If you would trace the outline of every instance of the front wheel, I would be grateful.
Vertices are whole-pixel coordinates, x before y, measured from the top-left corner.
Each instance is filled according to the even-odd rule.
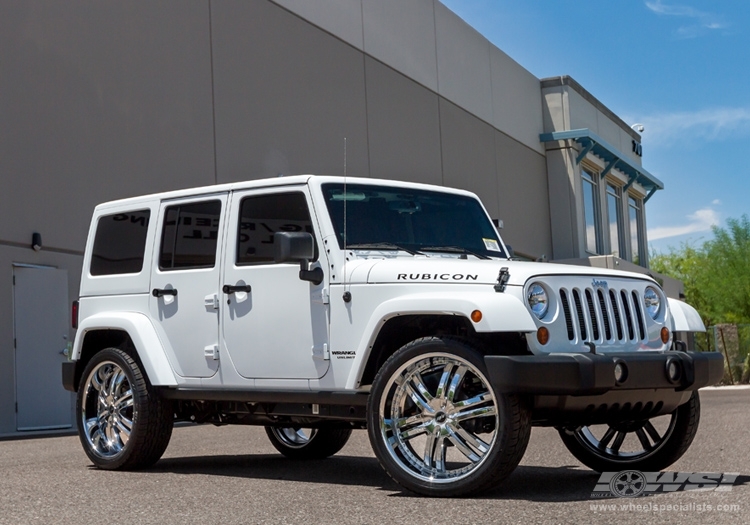
[[[97,353],[85,367],[77,398],[77,423],[80,440],[87,455],[97,468],[109,470],[123,470],[147,467],[158,461],[169,443],[173,426],[173,411],[170,403],[159,396],[153,389],[136,361],[128,353],[116,348],[108,348]]]
[[[304,428],[298,427],[280,427],[266,426],[265,430],[273,446],[281,453],[290,459],[324,459],[337,453],[345,446],[351,434],[351,429]]]
[[[598,472],[631,470],[655,472],[665,469],[678,460],[688,449],[696,434],[700,417],[700,399],[696,390],[688,401],[669,414],[652,418],[648,420],[616,423],[605,425],[586,426],[575,430],[559,429],[561,439],[570,452],[586,466]]]
[[[530,431],[530,415],[517,396],[496,393],[489,382],[482,355],[462,341],[450,338],[427,337],[405,345],[388,359],[376,376],[368,403],[368,434],[375,453],[384,469],[397,483],[416,493],[432,496],[454,497],[482,491],[493,487],[510,474],[519,463],[528,442]]]

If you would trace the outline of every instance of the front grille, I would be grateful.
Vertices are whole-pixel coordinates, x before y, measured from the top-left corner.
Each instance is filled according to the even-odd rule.
[[[583,342],[608,343],[644,341],[646,337],[645,319],[643,317],[642,299],[636,291],[625,289],[618,290],[599,288],[572,289],[560,288],[559,292],[562,309],[566,324],[568,339],[572,341],[578,340]]]

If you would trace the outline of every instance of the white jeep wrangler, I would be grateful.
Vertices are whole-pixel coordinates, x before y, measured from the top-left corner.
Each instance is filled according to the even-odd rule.
[[[656,281],[644,275],[584,267],[513,261],[478,198],[467,191],[392,181],[310,176],[296,176],[178,191],[111,202],[96,206],[86,246],[79,299],[75,304],[78,329],[70,361],[63,366],[63,385],[77,394],[77,425],[85,453],[99,469],[136,469],[155,463],[167,447],[174,422],[264,425],[272,444],[291,458],[325,458],[342,449],[354,428],[367,428],[374,452],[389,475],[406,489],[426,495],[457,496],[491,488],[511,473],[524,454],[532,425],[556,427],[566,447],[583,463],[596,471],[661,470],[676,461],[691,445],[700,415],[697,388],[720,381],[724,363],[719,353],[693,353],[673,340],[673,332],[705,329],[693,307],[666,297]]]

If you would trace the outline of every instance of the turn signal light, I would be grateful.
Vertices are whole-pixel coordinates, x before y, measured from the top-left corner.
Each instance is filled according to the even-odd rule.
[[[548,343],[549,339],[549,332],[547,328],[545,327],[540,327],[537,332],[537,338],[538,342],[542,345],[546,345]]]
[[[669,340],[670,336],[670,332],[668,328],[667,327],[663,327],[661,328],[661,332],[660,334],[662,343],[666,344]]]
[[[482,312],[479,310],[475,310],[473,311],[472,311],[470,316],[473,322],[478,323],[482,320],[483,316]]]

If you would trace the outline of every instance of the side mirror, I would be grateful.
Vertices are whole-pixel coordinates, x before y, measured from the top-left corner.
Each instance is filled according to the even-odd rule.
[[[305,232],[276,232],[274,235],[274,260],[276,263],[291,262],[300,262],[299,278],[317,285],[321,283],[324,279],[324,275],[323,270],[319,266],[311,270],[307,268],[309,260],[314,258],[315,254],[315,245],[313,236],[309,233]]]
[[[312,234],[305,232],[276,232],[274,235],[274,247],[275,245],[274,260],[277,263],[290,262],[298,262],[307,261],[314,258],[314,240]]]

